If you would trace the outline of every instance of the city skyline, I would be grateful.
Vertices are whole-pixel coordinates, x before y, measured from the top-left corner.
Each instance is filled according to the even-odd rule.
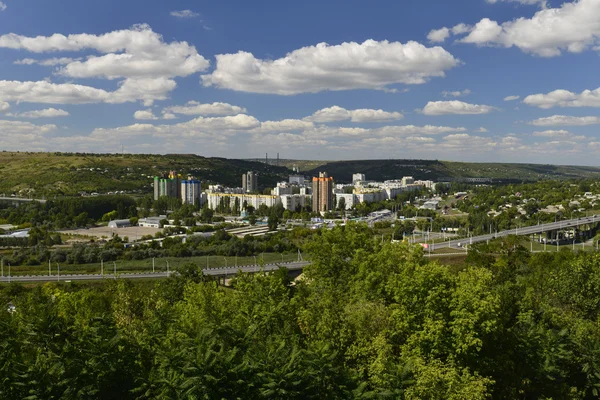
[[[287,159],[356,159],[403,158],[594,165],[600,145],[600,89],[595,78],[600,47],[600,1],[486,0],[412,2],[410,7],[387,0],[375,6],[357,1],[293,4],[232,2],[229,6],[188,1],[169,2],[147,1],[85,3],[69,0],[51,4],[40,0],[1,0],[0,9],[0,150],[153,153],[184,153],[235,158],[261,158],[266,152]]]

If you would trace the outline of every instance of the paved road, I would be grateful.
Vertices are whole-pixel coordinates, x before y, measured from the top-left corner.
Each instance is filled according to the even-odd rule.
[[[513,229],[485,235],[476,236],[469,238],[456,239],[431,245],[431,250],[443,248],[460,248],[459,244],[464,245],[481,242],[493,239],[498,237],[502,237],[510,235],[529,235],[558,230],[566,228],[575,227],[581,225],[600,222],[600,215],[595,215],[593,216],[568,220]]]
[[[102,275],[98,274],[61,274],[59,278],[57,275],[50,276],[46,275],[28,276],[22,276],[0,277],[0,282],[36,282],[59,281],[92,280],[115,279],[114,274],[106,274]],[[246,266],[221,268],[213,268],[203,269],[203,274],[211,276],[230,276],[235,275],[238,271],[249,272],[257,272],[261,270],[261,265],[250,265]],[[128,273],[116,274],[119,279],[142,279],[165,278],[174,273],[167,274],[166,272],[158,272],[154,273]],[[293,262],[270,264],[264,266],[264,271],[271,271],[276,270],[281,267],[285,267],[289,270],[300,270],[310,263],[302,261],[303,262]]]

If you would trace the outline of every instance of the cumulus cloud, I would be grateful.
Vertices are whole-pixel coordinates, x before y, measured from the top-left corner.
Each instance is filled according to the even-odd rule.
[[[466,89],[462,91],[444,91],[441,93],[443,97],[457,97],[466,96],[470,94],[472,92],[468,89]]]
[[[112,92],[87,86],[69,83],[65,84],[57,84],[45,81],[0,81],[0,101],[64,104],[115,103],[122,103],[143,100],[148,106],[155,100],[163,100],[167,98],[169,93],[176,87],[176,82],[170,79],[161,78],[157,79],[127,79],[121,83],[118,89]]]
[[[486,114],[496,109],[494,107],[485,105],[471,104],[456,100],[450,101],[440,101],[428,102],[422,112],[426,115],[442,115],[455,114],[459,115],[476,114]]]
[[[67,36],[60,34],[49,36],[28,37],[11,33],[0,36],[0,48],[21,49],[36,53],[60,51],[71,51],[94,50],[104,55],[98,56],[90,56],[84,61],[73,60],[56,72],[62,75],[75,78],[87,78],[98,77],[110,79],[123,78],[149,78],[185,76],[206,70],[209,66],[209,62],[196,51],[195,47],[185,42],[165,43],[161,35],[154,32],[148,25],[143,24],[134,26],[130,29],[115,31],[100,35],[86,34],[72,34]]]
[[[387,126],[377,129],[376,132],[382,135],[395,135],[393,136],[400,135],[400,136],[407,135],[437,135],[441,134],[465,132],[467,128],[461,127],[455,127],[437,126],[429,125],[423,126],[407,125],[402,126]]]
[[[438,43],[443,42],[450,36],[450,29],[446,27],[442,27],[444,28],[436,29],[432,30],[428,33],[427,38],[430,42],[434,43]]]
[[[62,57],[58,58],[54,58],[38,60],[29,58],[22,59],[14,61],[14,64],[19,65],[32,65],[37,64],[43,66],[49,66],[64,65],[69,64],[75,61],[79,61],[81,59],[79,58],[76,59],[68,57]]]
[[[4,135],[34,134],[36,135],[43,134],[55,131],[57,129],[56,125],[50,124],[43,125],[39,125],[33,124],[29,122],[0,120],[0,131]]]
[[[514,2],[519,3],[525,5],[538,5],[543,8],[545,8],[547,3],[547,0],[486,0],[487,3],[494,4],[500,2]]]
[[[534,16],[530,18],[521,17],[501,24],[488,18],[483,18],[474,27],[470,28],[467,36],[458,41],[475,44],[481,46],[492,46],[517,47],[525,52],[544,57],[552,57],[560,55],[564,51],[578,53],[598,45],[600,36],[600,2],[596,0],[578,0],[571,2],[565,2],[558,8],[545,8],[536,12]],[[538,1],[534,3],[544,3]]]
[[[314,93],[326,90],[375,89],[382,90],[393,84],[422,84],[432,78],[445,76],[445,71],[458,65],[459,61],[441,47],[426,47],[419,43],[411,41],[404,44],[397,42],[368,40],[362,43],[346,42],[336,46],[323,43],[298,49],[288,53],[285,57],[273,60],[257,59],[253,54],[241,51],[234,54],[216,54],[216,69],[210,74],[201,76],[202,85],[248,92],[287,95],[303,93]]]
[[[553,116],[541,118],[534,120],[530,122],[531,125],[540,126],[585,126],[597,124],[600,124],[600,117],[592,116],[587,116],[581,117],[558,115],[553,115]]]
[[[10,104],[9,103],[0,101],[0,112],[4,112],[8,110],[10,108]]]
[[[517,100],[521,97],[517,95],[511,95],[506,97],[505,96],[504,101],[512,101]]]
[[[5,3],[1,1],[0,2],[0,11],[2,11],[6,10],[7,7]]]
[[[221,102],[216,102],[203,104],[196,101],[189,101],[183,106],[176,106],[166,107],[163,111],[163,113],[190,115],[235,115],[248,112],[245,108]]]
[[[540,137],[553,137],[551,138],[560,137],[567,137],[571,136],[571,132],[564,130],[547,130],[543,131],[537,131],[532,134],[533,136]]]
[[[253,130],[253,132],[285,132],[306,130],[315,128],[313,122],[294,119],[285,119],[278,121],[266,121],[261,123],[260,127]]]
[[[152,110],[151,109],[148,109],[144,110],[139,110],[134,113],[134,119],[139,120],[156,120],[159,118],[154,115]]]
[[[329,122],[348,120],[359,123],[370,122],[379,122],[402,119],[403,115],[399,112],[387,112],[380,109],[360,109],[350,110],[337,106],[333,106],[316,111],[313,115],[305,118],[305,120],[324,123]]]
[[[600,88],[593,90],[585,90],[579,94],[564,90],[557,90],[544,94],[536,94],[527,96],[523,101],[524,103],[532,106],[536,106],[540,108],[547,109],[558,106],[559,107],[600,107]]]
[[[200,16],[200,14],[196,12],[194,12],[188,9],[185,10],[176,11],[172,11],[171,10],[170,15],[178,18],[195,18]]]
[[[475,132],[482,133],[486,133],[489,131],[486,128],[482,127],[481,127],[477,129],[476,128]]]
[[[65,117],[71,115],[67,111],[60,109],[51,108],[47,108],[47,109],[27,111],[27,112],[7,114],[8,116],[22,118],[29,118],[33,119],[42,118],[48,118]]]

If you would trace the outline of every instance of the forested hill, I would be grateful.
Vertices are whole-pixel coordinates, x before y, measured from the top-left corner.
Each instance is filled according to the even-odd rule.
[[[319,171],[326,171],[338,182],[351,182],[353,173],[365,173],[367,180],[381,180],[394,179],[404,176],[412,176],[417,179],[443,180],[461,178],[476,178],[483,177],[513,182],[522,181],[534,181],[545,179],[594,178],[600,178],[600,168],[580,166],[565,166],[534,164],[486,163],[472,163],[429,160],[411,160],[392,159],[388,160],[360,160],[324,162],[317,166],[311,163],[309,169],[302,172],[308,175],[317,175]],[[289,160],[282,164],[287,166],[300,165],[301,170],[304,163],[300,161]]]
[[[96,192],[103,193],[110,191],[138,191],[149,194],[152,190],[153,177],[161,172],[173,170],[185,175],[191,174],[205,182],[222,184],[236,187],[241,186],[241,175],[250,169],[259,173],[259,188],[274,186],[276,182],[287,178],[290,172],[287,168],[267,165],[263,163],[244,160],[217,158],[208,158],[195,155],[182,154],[164,155],[126,154],[43,153],[21,152],[0,152],[0,194],[9,195],[13,193],[26,196],[30,193],[33,197],[64,195],[74,195],[84,191],[88,193]]]

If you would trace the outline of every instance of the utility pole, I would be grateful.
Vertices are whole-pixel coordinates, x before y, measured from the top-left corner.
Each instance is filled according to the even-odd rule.
[[[117,277],[116,270],[116,262],[113,262],[114,268],[114,279],[118,278]]]
[[[60,281],[60,266],[57,262],[57,280]]]
[[[12,282],[11,281],[11,266],[9,262],[8,264],[9,269],[8,272],[8,283]]]
[[[49,272],[49,276],[51,276],[51,261],[49,260],[48,264]]]
[[[152,261],[152,272],[155,273],[155,259],[153,256]]]
[[[103,259],[101,259],[101,275],[104,276],[103,267]]]
[[[167,266],[167,277],[171,277],[170,276],[169,264],[168,261],[166,262]]]

